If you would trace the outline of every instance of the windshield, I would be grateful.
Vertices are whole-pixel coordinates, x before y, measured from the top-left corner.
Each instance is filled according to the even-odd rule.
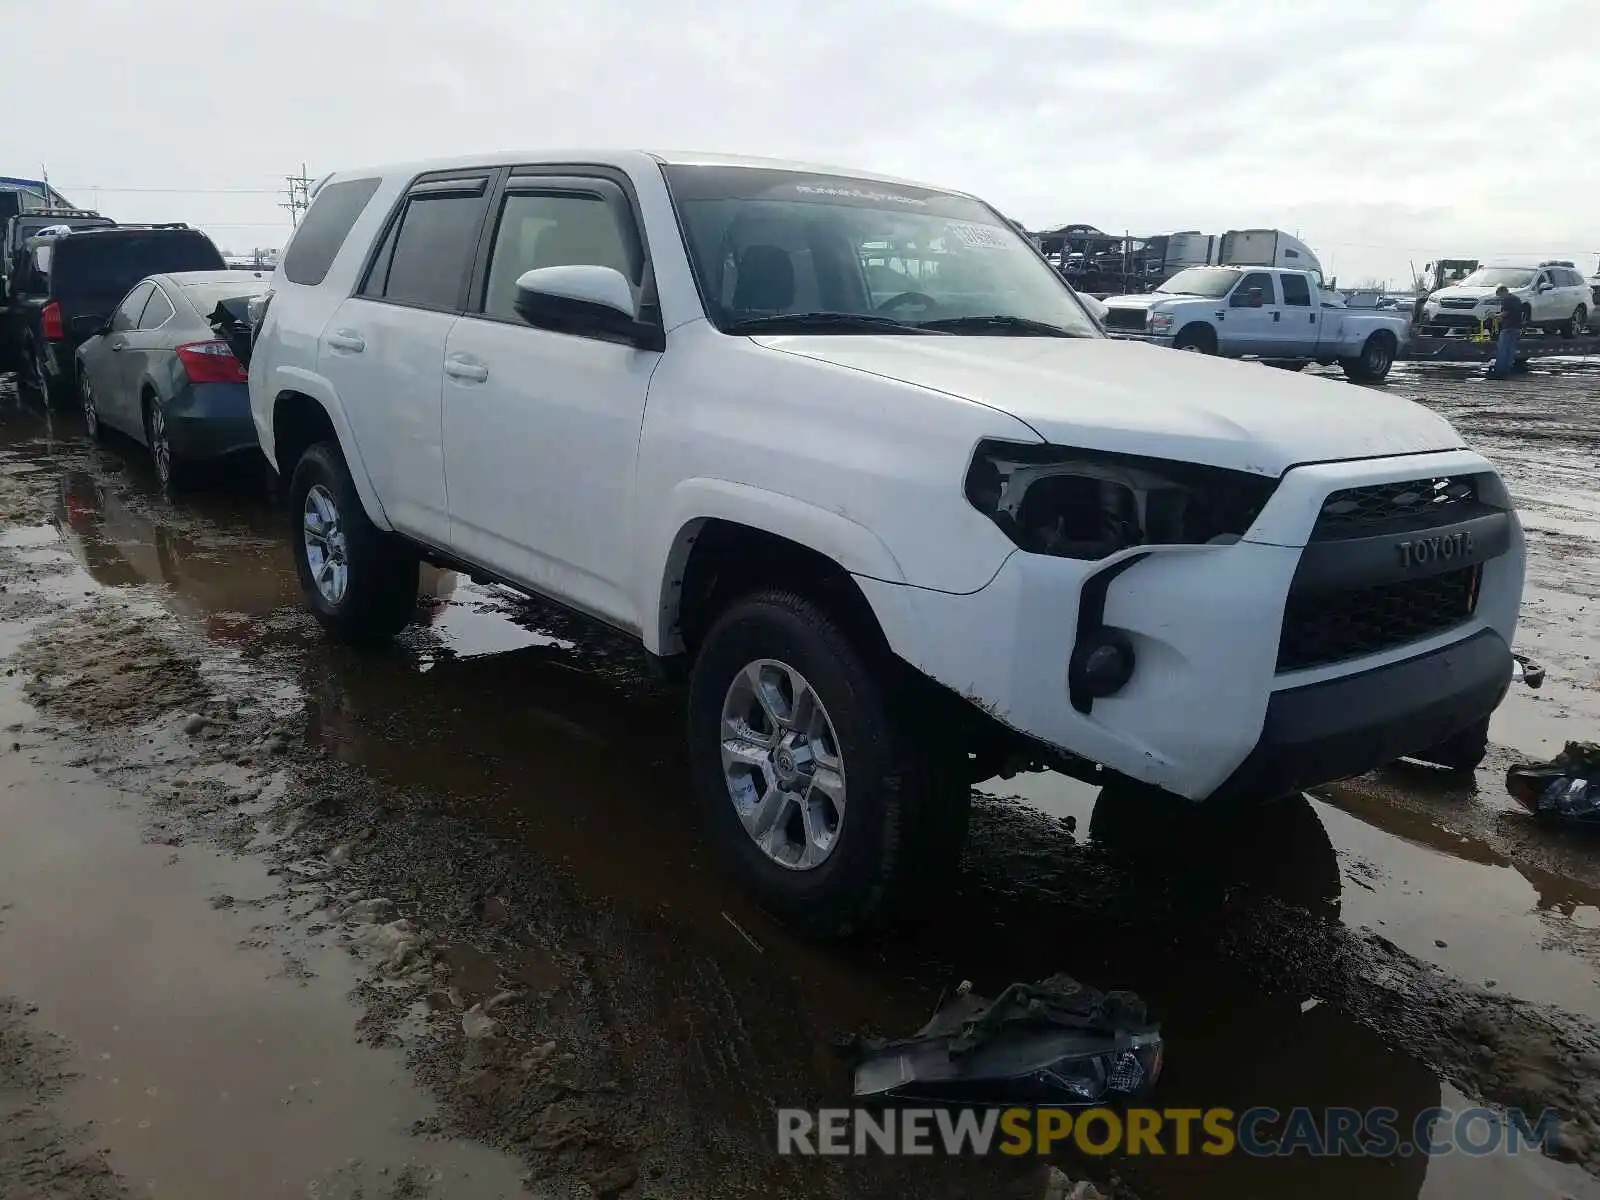
[[[1505,286],[1509,288],[1527,287],[1533,282],[1534,274],[1533,270],[1509,268],[1482,268],[1467,276],[1453,286],[1470,287],[1492,287]]]
[[[208,238],[198,233],[164,233],[143,235],[97,234],[62,237],[55,247],[54,284],[58,293],[66,288],[86,293],[123,294],[148,275],[226,268],[220,254]]]
[[[686,234],[697,282],[710,319],[725,331],[756,319],[776,329],[786,316],[831,314],[842,318],[828,332],[894,333],[897,324],[910,332],[926,324],[945,332],[997,336],[1036,336],[1042,331],[1086,337],[1103,336],[1060,277],[1006,221],[973,199],[918,187],[776,169],[715,166],[665,166],[665,175]]]
[[[1208,298],[1219,298],[1227,294],[1243,273],[1237,270],[1225,268],[1204,267],[1186,269],[1179,272],[1156,289],[1159,293],[1190,295]]]

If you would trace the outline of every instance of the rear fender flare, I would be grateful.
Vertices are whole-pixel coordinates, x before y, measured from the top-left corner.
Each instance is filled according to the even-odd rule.
[[[338,444],[368,518],[381,530],[391,531],[392,527],[359,449],[353,430],[336,393],[329,382],[319,375],[299,368],[282,367],[273,372],[269,385],[274,399],[267,413],[255,412],[258,440],[274,468],[281,475],[275,443],[275,431],[272,426],[279,401],[288,393],[299,393],[309,398],[320,406],[333,426]]]

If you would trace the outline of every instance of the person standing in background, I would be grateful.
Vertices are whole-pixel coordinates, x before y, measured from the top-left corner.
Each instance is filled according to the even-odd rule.
[[[1500,306],[1500,326],[1497,340],[1495,359],[1488,374],[1489,378],[1503,378],[1510,375],[1523,329],[1523,312],[1522,301],[1511,293],[1503,284],[1495,290]]]

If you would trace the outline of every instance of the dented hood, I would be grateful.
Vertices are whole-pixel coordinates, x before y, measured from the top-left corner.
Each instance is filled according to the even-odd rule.
[[[1449,423],[1426,408],[1389,392],[1130,341],[1038,337],[826,336],[759,337],[764,346],[897,380],[988,406],[1022,420],[1049,443],[1188,461],[1276,476],[1295,464],[1459,449],[1465,444]]]

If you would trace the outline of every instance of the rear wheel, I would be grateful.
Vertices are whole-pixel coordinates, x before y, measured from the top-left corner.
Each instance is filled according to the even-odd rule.
[[[26,347],[22,355],[17,376],[18,390],[27,398],[52,408],[58,397],[58,389],[51,384],[45,369],[42,354],[35,345]]]
[[[732,874],[771,912],[807,934],[836,938],[910,914],[952,878],[964,843],[970,794],[962,763],[945,751],[953,741],[919,725],[914,702],[892,705],[892,670],[859,647],[821,606],[790,591],[762,591],[733,602],[714,622],[698,651],[691,676],[688,715],[691,767],[708,834]]]
[[[182,489],[185,479],[184,467],[175,457],[169,435],[164,410],[159,399],[153,396],[147,396],[144,403],[144,420],[147,443],[157,481],[164,492],[174,494]]]
[[[1395,342],[1391,334],[1380,331],[1369,336],[1359,356],[1341,360],[1341,367],[1349,380],[1362,383],[1379,382],[1386,378],[1394,362]]]
[[[402,540],[377,528],[367,517],[341,453],[325,441],[311,446],[294,466],[289,488],[293,551],[298,574],[309,605],[322,626],[341,641],[367,643],[389,639],[412,621],[417,607],[419,559]]]
[[[97,401],[88,375],[80,368],[77,377],[78,392],[87,435],[92,440],[99,440],[103,435],[98,416]]]
[[[1580,305],[1575,310],[1569,322],[1563,327],[1561,333],[1564,338],[1573,338],[1587,333],[1588,313],[1584,306]]]

